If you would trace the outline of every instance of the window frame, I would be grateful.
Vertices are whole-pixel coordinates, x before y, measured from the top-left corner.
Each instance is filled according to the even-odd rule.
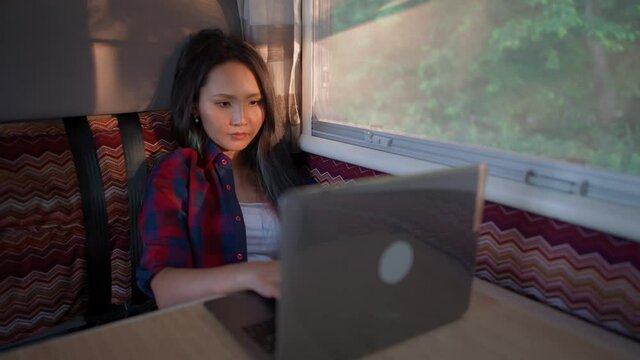
[[[314,69],[313,6],[319,0],[302,0],[302,133],[299,146],[304,151],[395,175],[407,174],[481,162],[487,163],[489,170],[485,195],[487,200],[624,238],[640,242],[640,177],[622,174],[497,150],[443,142],[429,139],[420,139],[390,132],[369,129],[352,125],[334,123],[329,120],[319,119],[313,114],[315,73]]]

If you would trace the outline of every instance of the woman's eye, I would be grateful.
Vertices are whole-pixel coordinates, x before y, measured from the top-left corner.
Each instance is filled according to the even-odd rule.
[[[231,103],[227,101],[220,101],[222,102],[217,102],[217,105],[222,108],[226,108],[231,106]]]
[[[261,105],[262,99],[255,99],[257,100],[252,100],[250,101],[250,105]]]

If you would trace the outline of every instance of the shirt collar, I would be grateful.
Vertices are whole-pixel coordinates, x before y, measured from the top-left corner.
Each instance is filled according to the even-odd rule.
[[[214,162],[219,164],[226,165],[231,163],[231,161],[212,140],[208,139],[207,138],[205,146],[205,154],[206,158],[205,163],[207,168],[212,167]]]

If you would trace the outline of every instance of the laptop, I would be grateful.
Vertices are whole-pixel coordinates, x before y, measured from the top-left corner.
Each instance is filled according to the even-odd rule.
[[[458,319],[468,308],[475,260],[477,231],[481,222],[486,166],[478,165],[407,176],[384,176],[333,187],[311,186],[290,190],[279,201],[281,228],[281,299],[276,303],[251,292],[243,292],[206,302],[205,306],[253,357],[261,359],[351,359],[376,351]]]

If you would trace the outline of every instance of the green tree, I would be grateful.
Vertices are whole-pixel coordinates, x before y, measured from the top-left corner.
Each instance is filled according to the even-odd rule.
[[[396,41],[382,44],[367,31],[353,47],[353,54],[364,54],[361,64],[340,80],[342,89],[356,88],[366,80],[369,85],[361,97],[351,95],[342,101],[350,104],[347,116],[361,123],[409,133],[533,154],[636,174],[640,174],[640,19],[640,4],[635,0],[440,0],[403,2],[378,0],[374,1],[340,1],[333,8],[331,17],[334,34],[359,27],[384,27],[385,31],[399,32]],[[403,24],[412,12],[419,12],[427,20],[422,24]],[[415,33],[422,34],[416,42]]]

